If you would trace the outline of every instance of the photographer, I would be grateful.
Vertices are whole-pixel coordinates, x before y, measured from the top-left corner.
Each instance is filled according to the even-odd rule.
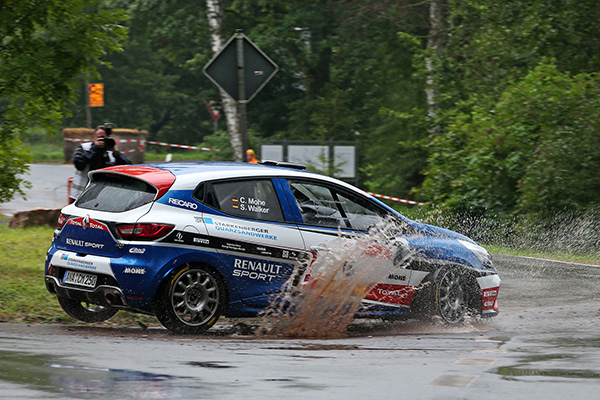
[[[112,124],[105,124],[97,127],[93,133],[91,142],[82,143],[76,150],[73,155],[72,160],[75,166],[76,170],[75,176],[72,183],[70,197],[70,203],[74,202],[88,184],[88,172],[94,170],[104,168],[109,166],[131,164],[131,161],[123,154],[118,151],[116,143],[114,139],[110,138],[112,131]]]

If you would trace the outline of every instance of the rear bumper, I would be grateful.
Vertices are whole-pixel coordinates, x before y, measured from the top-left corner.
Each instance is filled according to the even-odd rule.
[[[65,297],[76,300],[87,301],[94,304],[111,307],[120,308],[129,308],[128,304],[123,293],[120,288],[106,285],[102,285],[97,287],[92,290],[88,290],[83,288],[76,288],[62,284],[57,278],[51,275],[45,275],[45,281],[46,287],[49,292],[58,296]]]

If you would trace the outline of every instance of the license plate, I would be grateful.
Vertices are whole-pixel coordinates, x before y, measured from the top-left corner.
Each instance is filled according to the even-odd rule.
[[[64,277],[64,283],[78,285],[92,288],[96,287],[97,277],[98,276],[89,274],[73,271],[67,271]]]

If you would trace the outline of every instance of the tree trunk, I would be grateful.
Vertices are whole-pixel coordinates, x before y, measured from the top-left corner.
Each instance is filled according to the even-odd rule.
[[[429,11],[430,27],[427,48],[431,50],[425,61],[426,71],[427,69],[426,90],[425,88],[428,108],[428,116],[435,122],[439,116],[438,90],[436,77],[435,66],[443,48],[443,34],[444,30],[443,15],[443,6],[444,0],[430,0],[430,7]],[[435,134],[441,133],[441,126],[436,122],[429,132]]]
[[[241,162],[245,160],[245,152],[243,136],[241,131],[239,114],[238,113],[237,102],[224,91],[219,88],[220,95],[222,100],[223,109],[230,138],[230,142],[234,153],[235,161]],[[211,47],[213,54],[217,54],[222,49],[225,44],[224,23],[224,17],[222,0],[206,0]]]

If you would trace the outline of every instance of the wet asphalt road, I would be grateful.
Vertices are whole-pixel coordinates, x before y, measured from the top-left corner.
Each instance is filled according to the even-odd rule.
[[[236,323],[252,324],[254,320],[224,320],[208,334],[201,336],[176,336],[161,328],[120,328],[84,325],[36,325],[0,324],[0,398],[5,399],[281,399],[323,398],[328,399],[500,399],[590,399],[595,397],[600,383],[600,342],[599,267],[502,256],[494,256],[503,282],[499,298],[501,314],[494,319],[451,328],[436,323],[355,321],[344,338],[307,340],[253,337]],[[19,198],[0,206],[0,213],[10,216],[17,211],[35,208],[59,208],[66,203],[68,178],[74,172],[71,165],[33,164],[30,179],[33,183],[26,200]]]
[[[503,280],[500,295],[501,314],[492,320],[451,328],[436,323],[357,321],[343,338],[307,340],[253,337],[232,325],[245,320],[224,321],[208,334],[200,336],[176,336],[160,328],[111,328],[96,326],[48,326],[0,324],[0,392],[5,399],[41,398],[164,399],[281,399],[323,398],[328,399],[410,398],[415,399],[581,399],[595,398],[600,382],[600,307],[597,302],[600,268],[522,258],[495,256]]]
[[[5,203],[0,203],[0,214],[11,218],[15,212],[29,210],[37,208],[61,208],[68,203],[68,179],[74,175],[74,166],[69,164],[30,164],[30,169],[29,174],[24,175],[23,178],[31,183],[33,187],[24,189],[25,197],[17,194],[12,201]]]

